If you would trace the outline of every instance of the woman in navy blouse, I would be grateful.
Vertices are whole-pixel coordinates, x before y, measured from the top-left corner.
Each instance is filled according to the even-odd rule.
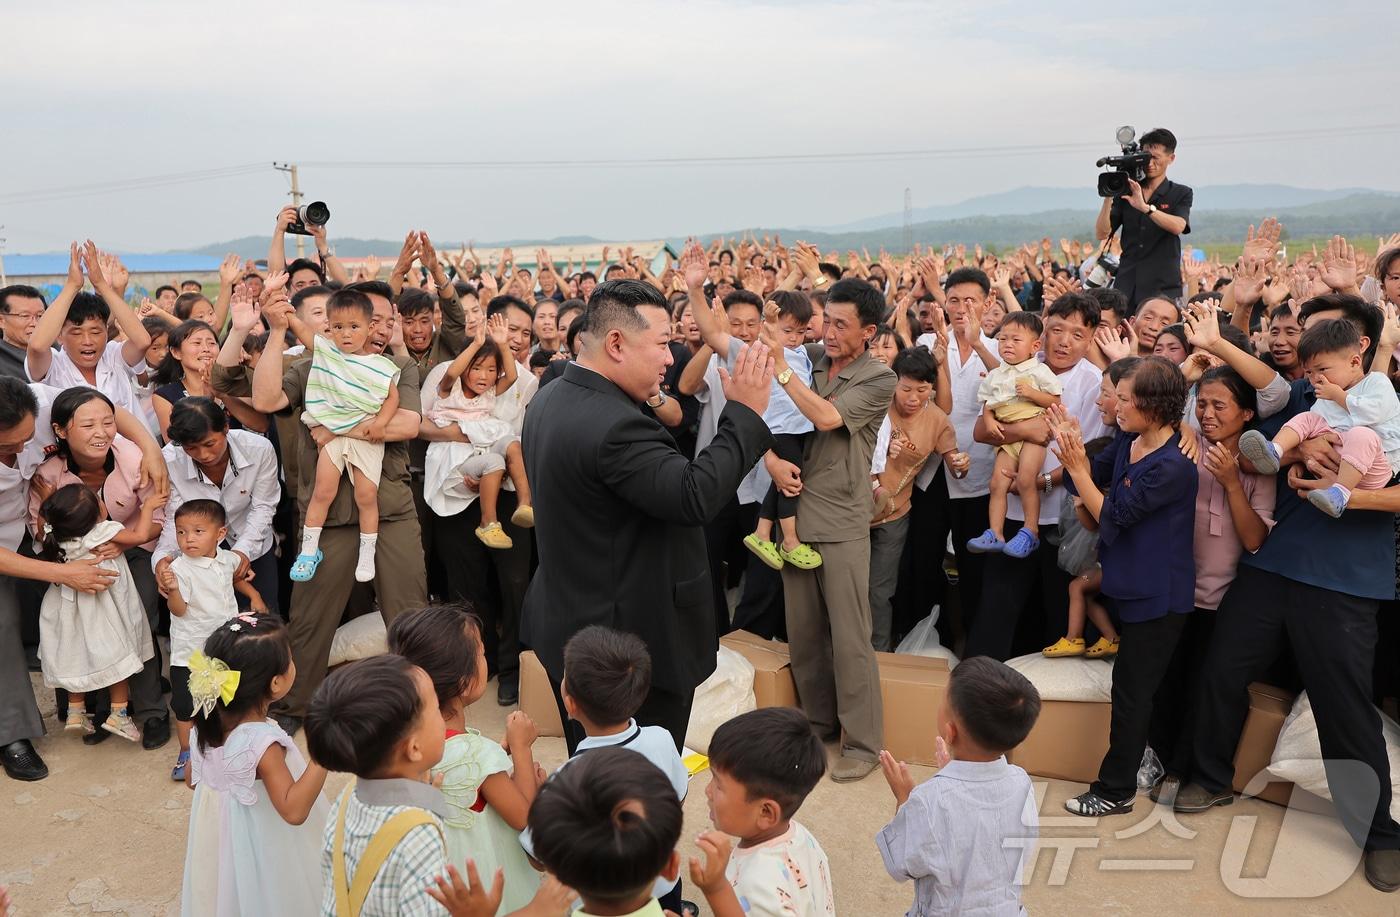
[[[1194,606],[1193,534],[1198,475],[1195,463],[1180,452],[1178,431],[1188,386],[1177,366],[1160,357],[1148,357],[1131,367],[1117,382],[1119,439],[1107,492],[1102,494],[1094,484],[1076,420],[1061,409],[1051,409],[1058,455],[1087,514],[1099,524],[1103,595],[1110,598],[1121,621],[1120,647],[1113,673],[1110,748],[1089,791],[1064,803],[1073,814],[1092,817],[1131,812],[1136,791],[1136,776],[1148,739],[1153,700]]]

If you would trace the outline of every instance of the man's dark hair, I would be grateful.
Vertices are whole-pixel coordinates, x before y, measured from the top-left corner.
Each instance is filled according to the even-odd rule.
[[[400,293],[396,305],[399,316],[405,318],[417,315],[425,312],[430,313],[434,310],[435,302],[433,296],[425,291],[406,287]]]
[[[777,275],[777,271],[776,267],[770,264],[765,264],[762,269],[763,272],[772,274],[775,276]]]
[[[749,305],[757,309],[761,317],[763,306],[763,300],[759,295],[747,290],[736,289],[727,296],[722,299],[722,304],[726,310],[737,304]]]
[[[1141,147],[1145,148],[1150,145],[1161,145],[1168,154],[1174,154],[1177,146],[1177,140],[1172,132],[1164,128],[1154,128],[1143,135],[1139,142]]]
[[[859,278],[848,278],[832,284],[827,296],[827,306],[838,303],[847,303],[855,306],[861,328],[880,324],[886,309],[885,297],[867,282]]]
[[[608,331],[615,329],[630,332],[643,331],[649,324],[637,311],[643,307],[659,308],[669,314],[669,306],[663,294],[649,283],[625,279],[606,281],[595,287],[581,316],[573,325],[583,325],[581,330],[589,334],[594,340],[601,341]]]
[[[10,307],[9,297],[35,298],[39,299],[46,309],[47,302],[41,291],[31,286],[20,284],[13,284],[0,288],[0,314],[9,314]]]
[[[1007,313],[998,326],[994,335],[1006,327],[1019,327],[1031,332],[1038,339],[1043,335],[1044,325],[1041,319],[1036,313],[1027,311],[1016,311]]]
[[[570,354],[577,355],[577,338],[582,329],[582,324],[581,320],[576,320],[570,324],[565,336],[565,341]]]
[[[534,311],[533,307],[523,299],[509,294],[502,294],[491,298],[487,304],[486,313],[488,317],[504,313],[513,308],[521,310],[533,319]]]
[[[839,281],[842,277],[842,270],[839,265],[831,262],[821,261],[818,265],[820,272],[833,281]]]
[[[64,318],[64,324],[80,325],[91,319],[98,319],[105,327],[110,319],[110,309],[100,295],[90,292],[79,292],[74,297]]]
[[[366,280],[345,285],[341,289],[360,292],[366,295],[378,296],[393,304],[395,296],[392,288],[386,281]],[[329,282],[324,285],[335,290]]]
[[[627,269],[621,264],[615,263],[608,266],[604,272],[604,283],[612,279],[614,275],[620,273],[625,275]]]
[[[536,859],[552,874],[586,899],[623,903],[644,893],[667,866],[679,841],[683,819],[682,806],[667,776],[644,756],[622,747],[596,748],[570,761],[541,786],[527,816]]]
[[[297,258],[287,265],[285,269],[289,279],[295,275],[298,271],[307,270],[314,272],[317,277],[317,285],[322,284],[325,280],[325,274],[323,266],[315,261],[304,258]]]
[[[581,630],[566,642],[564,653],[564,677],[566,690],[589,720],[600,726],[614,726],[626,723],[638,710],[650,689],[651,681],[651,657],[644,642],[635,635],[594,624]]]
[[[351,310],[359,312],[369,322],[373,317],[373,305],[367,294],[358,290],[347,287],[332,294],[325,305],[328,317],[332,312],[344,310]]]
[[[178,296],[180,292],[176,287],[168,284],[164,284],[157,287],[153,292],[152,297],[158,299],[162,293],[168,290]]]
[[[710,765],[744,786],[748,799],[767,798],[778,803],[784,819],[791,819],[826,770],[826,755],[821,740],[815,735],[805,714],[795,708],[770,706],[742,714],[724,723],[715,730],[709,748]]]
[[[976,284],[984,294],[989,294],[991,287],[990,280],[987,274],[979,268],[973,267],[961,267],[951,272],[944,284],[945,291],[957,285],[971,283]]]
[[[1128,298],[1122,291],[1110,288],[1095,288],[1085,292],[1097,301],[1100,312],[1111,310],[1115,314],[1116,322],[1120,323],[1127,320],[1131,314]]]
[[[912,347],[900,351],[892,361],[891,368],[898,378],[907,378],[936,385],[937,371],[937,362],[933,354],[923,347]]]
[[[1340,310],[1346,320],[1352,323],[1359,333],[1366,336],[1370,342],[1363,359],[1364,364],[1369,366],[1379,341],[1383,322],[1381,310],[1354,294],[1330,293],[1312,298],[1303,303],[1299,311],[1298,322],[1306,328],[1311,316],[1320,312]]]
[[[1352,322],[1343,320],[1327,320],[1311,323],[1301,336],[1297,346],[1297,354],[1299,361],[1305,363],[1323,354],[1343,353],[1360,348],[1361,335]]]
[[[1180,423],[1184,413],[1184,407],[1189,388],[1179,367],[1165,358],[1157,356],[1144,357],[1121,377],[1132,379],[1132,395],[1134,407],[1153,422],[1165,426],[1173,426]]]
[[[422,700],[412,675],[415,666],[400,655],[384,654],[353,662],[338,668],[318,687],[310,702],[305,720],[307,745],[313,760],[330,770],[352,773],[360,777],[373,778],[390,759],[398,744],[410,731],[422,713]]]
[[[1165,304],[1171,306],[1175,311],[1178,322],[1182,317],[1182,310],[1175,300],[1165,296],[1159,295],[1154,295],[1141,300],[1136,306],[1134,313],[1135,316],[1141,314],[1148,305],[1155,302]]]
[[[1101,323],[1101,308],[1098,300],[1091,295],[1083,292],[1070,292],[1057,299],[1042,313],[1044,319],[1059,317],[1067,320],[1074,316],[1079,316],[1085,327],[1091,329],[1097,328]]]
[[[180,284],[182,291],[184,286],[193,286],[201,290],[202,290],[203,286],[202,282],[193,278],[188,278],[184,280]]]
[[[304,302],[310,298],[318,296],[331,296],[335,291],[330,288],[320,285],[313,285],[302,289],[292,294],[290,300],[290,304],[294,309],[299,310]]]
[[[528,363],[528,367],[533,370],[546,368],[553,359],[555,351],[539,349],[532,352],[529,356]]]
[[[178,401],[172,406],[166,438],[169,442],[182,446],[193,444],[216,432],[228,432],[227,414],[221,406],[210,398],[201,396],[189,396]]]
[[[479,298],[479,291],[477,286],[463,279],[457,279],[453,281],[453,287],[459,298]]]
[[[805,326],[812,318],[812,307],[811,302],[807,295],[797,291],[776,290],[767,298],[779,306],[779,315],[792,318]]]
[[[29,385],[15,377],[6,375],[0,377],[0,430],[10,430],[27,417],[37,417],[38,409],[37,399]]]
[[[1003,753],[1017,746],[1025,739],[1038,718],[1041,702],[1037,689],[1025,676],[1003,663],[986,656],[974,656],[959,663],[952,671],[948,686],[947,700],[961,727],[975,743],[987,752]]]
[[[220,527],[226,525],[227,518],[225,509],[222,504],[217,501],[209,499],[192,499],[184,502],[178,507],[174,515],[176,522],[186,517],[197,516],[205,518],[213,522]]]
[[[590,279],[596,282],[598,278],[594,272],[590,270],[585,270],[578,275],[578,279],[580,282],[585,279]]]
[[[465,605],[441,604],[401,613],[389,627],[387,637],[388,650],[403,657],[424,670],[432,681],[440,709],[445,711],[471,687],[477,675],[477,665],[482,639],[482,621]]]

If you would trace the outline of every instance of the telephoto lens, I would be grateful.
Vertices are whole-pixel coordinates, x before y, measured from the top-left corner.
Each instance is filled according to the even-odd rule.
[[[324,202],[316,201],[302,206],[298,212],[299,219],[305,224],[318,226],[327,224],[330,216],[329,208]]]

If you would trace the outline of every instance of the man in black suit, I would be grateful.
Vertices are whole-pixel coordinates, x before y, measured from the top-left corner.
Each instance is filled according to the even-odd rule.
[[[578,358],[556,383],[541,390],[526,412],[522,442],[527,471],[535,497],[539,568],[526,594],[521,627],[522,642],[536,650],[559,699],[565,642],[583,626],[601,624],[640,635],[650,649],[653,666],[652,688],[636,717],[640,724],[666,727],[680,748],[684,740],[694,688],[714,670],[717,647],[707,556],[701,527],[734,495],[740,481],[773,443],[761,416],[768,402],[774,364],[767,346],[755,343],[740,354],[733,376],[723,375],[727,403],[714,442],[689,462],[661,424],[641,411],[639,403],[663,404],[660,385],[673,356],[668,346],[671,330],[667,301],[653,286],[623,279],[598,285],[580,321]],[[571,755],[582,735],[560,705]]]

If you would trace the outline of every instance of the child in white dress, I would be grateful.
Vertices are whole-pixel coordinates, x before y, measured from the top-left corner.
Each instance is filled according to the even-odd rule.
[[[510,714],[505,728],[508,750],[465,724],[464,709],[481,697],[487,683],[487,666],[478,618],[460,606],[442,605],[405,613],[396,618],[388,632],[388,648],[423,669],[432,681],[446,726],[446,740],[441,761],[431,769],[446,801],[445,834],[448,863],[475,862],[480,875],[489,877],[499,868],[505,872],[504,892],[498,912],[505,915],[527,905],[540,887],[540,876],[530,864],[518,838],[543,775],[533,760],[532,747],[538,733],[534,722],[520,710]]]
[[[534,516],[520,442],[510,423],[496,416],[496,398],[508,391],[518,378],[516,362],[509,354],[506,338],[507,326],[503,315],[497,315],[479,325],[475,337],[452,362],[438,383],[438,399],[426,414],[437,427],[458,426],[470,443],[430,443],[428,459],[433,459],[435,450],[452,458],[453,477],[477,478],[482,523],[474,533],[489,548],[508,549],[514,544],[498,522],[497,504],[504,477],[508,474],[517,494],[518,506],[511,516],[512,523],[525,529],[534,526]]]
[[[225,508],[215,500],[197,499],[183,502],[173,517],[177,543],[181,552],[161,574],[160,586],[166,595],[171,614],[170,629],[170,665],[171,705],[175,714],[180,747],[171,778],[183,783],[189,758],[191,726],[194,708],[189,689],[189,658],[201,649],[213,631],[237,613],[235,591],[246,595],[253,613],[266,613],[267,609],[261,596],[248,580],[233,581],[242,559],[233,552],[218,546],[228,533]]]
[[[287,693],[296,677],[289,640],[279,617],[244,613],[225,621],[189,660],[189,691],[195,707],[192,751],[187,781],[196,791],[191,808],[182,893],[182,915],[304,915],[318,913],[322,896],[320,868],[321,840],[329,809],[320,795],[327,770],[305,760],[286,732],[266,717],[269,706]]]
[[[143,733],[128,714],[128,678],[140,671],[155,652],[143,605],[122,551],[145,541],[153,525],[153,516],[166,502],[160,495],[145,502],[136,530],[128,530],[120,523],[104,519],[104,510],[96,494],[83,484],[73,483],[53,491],[40,506],[42,559],[68,562],[101,557],[101,566],[116,575],[105,591],[87,594],[57,583],[50,585],[41,605],[39,654],[46,686],[64,688],[70,693],[65,731],[93,734],[95,730],[85,706],[85,693],[109,687],[112,710],[101,728],[135,743]]]

